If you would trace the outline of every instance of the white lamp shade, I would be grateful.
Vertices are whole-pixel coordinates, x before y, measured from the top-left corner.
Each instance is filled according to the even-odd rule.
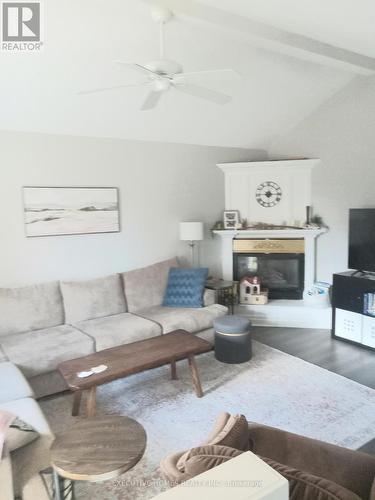
[[[203,222],[180,222],[180,240],[187,241],[198,241],[203,240]]]

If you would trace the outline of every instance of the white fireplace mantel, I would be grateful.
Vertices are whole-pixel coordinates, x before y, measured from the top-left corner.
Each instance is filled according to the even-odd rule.
[[[304,288],[305,292],[311,288],[315,281],[315,258],[316,246],[315,242],[316,238],[327,231],[324,227],[317,229],[291,229],[269,230],[217,230],[213,231],[216,236],[221,238],[222,264],[222,275],[225,280],[233,280],[233,239],[276,239],[303,238],[305,241],[305,265]]]
[[[300,226],[306,219],[306,206],[312,206],[311,177],[313,168],[320,164],[320,159],[292,159],[288,160],[275,160],[256,162],[252,161],[248,162],[217,164],[218,168],[224,173],[225,193],[225,210],[239,210],[242,219],[247,219],[249,225],[260,222],[279,225]],[[275,205],[264,207],[256,197],[258,190],[267,180],[277,184],[280,190],[280,199]]]

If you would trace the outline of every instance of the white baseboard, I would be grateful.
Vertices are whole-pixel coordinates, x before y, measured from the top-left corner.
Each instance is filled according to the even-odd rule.
[[[297,328],[308,328],[331,329],[332,314],[332,310],[330,306],[323,307],[311,305],[302,300],[270,300],[267,305],[239,305],[235,307],[235,313],[241,315],[246,316],[250,318],[254,326],[292,327]]]

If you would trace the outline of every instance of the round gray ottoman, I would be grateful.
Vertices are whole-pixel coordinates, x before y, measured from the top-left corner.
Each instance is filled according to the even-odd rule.
[[[252,351],[250,327],[251,329],[251,324],[250,320],[241,316],[233,315],[228,315],[214,320],[213,324],[215,332],[215,356],[217,360],[226,363],[234,364],[246,362],[251,359]]]

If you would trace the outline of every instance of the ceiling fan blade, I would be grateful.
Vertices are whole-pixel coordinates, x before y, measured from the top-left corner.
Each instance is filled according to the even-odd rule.
[[[147,82],[142,82],[134,84],[126,84],[99,88],[87,90],[77,92],[78,95],[85,95],[97,93],[114,90],[123,88],[136,87],[143,86],[151,83],[146,81]]]
[[[186,78],[199,76],[208,77],[213,76],[211,77],[232,78],[237,78],[235,79],[241,78],[241,74],[232,69],[219,69],[215,70],[205,70],[193,72],[187,72],[181,73],[176,75],[175,78]]]
[[[175,89],[195,97],[198,97],[216,104],[223,105],[229,102],[232,98],[229,96],[220,92],[190,83],[183,84],[174,84]]]
[[[144,75],[146,74],[150,76],[151,75],[158,77],[160,77],[160,75],[144,66],[137,63],[115,60],[114,63],[121,65],[128,66],[133,69],[143,74]]]
[[[152,90],[148,95],[145,100],[140,109],[142,111],[150,110],[156,107],[160,99],[163,92],[164,91],[158,91]]]

